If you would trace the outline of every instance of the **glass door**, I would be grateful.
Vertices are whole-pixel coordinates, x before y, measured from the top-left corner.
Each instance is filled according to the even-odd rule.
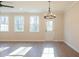
[[[53,23],[55,22],[48,20],[47,19],[46,23],[45,36],[45,41],[53,41],[54,39],[54,34],[53,30],[54,26],[53,27],[54,24]]]

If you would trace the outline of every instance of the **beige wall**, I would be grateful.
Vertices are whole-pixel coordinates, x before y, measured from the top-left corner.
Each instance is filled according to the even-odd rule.
[[[9,32],[3,32],[5,33],[1,32],[0,33],[0,41],[45,41],[45,20],[43,18],[44,14],[36,14],[22,13],[0,13],[0,15],[5,16],[3,15],[9,16],[9,25],[10,23],[9,28]],[[57,18],[56,19],[56,23],[53,33],[55,34],[50,36],[53,37],[52,40],[48,40],[51,41],[55,41],[53,40],[58,41],[62,41],[63,39],[63,32],[64,34],[63,25],[63,15],[64,17],[63,13],[56,13]],[[31,16],[32,15],[39,15],[40,17],[40,32],[36,32],[36,33],[29,32],[29,16]],[[25,20],[25,23],[24,27],[25,25],[24,29],[25,31],[21,33],[18,33],[14,32],[14,16],[18,16],[16,15],[20,15],[24,16]]]
[[[78,3],[75,5],[65,13],[65,19],[64,23],[65,23],[64,27],[65,37],[65,42],[74,49],[78,52],[79,52],[79,3]]]

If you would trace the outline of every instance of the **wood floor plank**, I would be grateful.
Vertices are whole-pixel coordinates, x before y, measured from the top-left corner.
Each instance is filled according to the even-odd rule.
[[[45,48],[49,48],[47,49],[52,48],[54,49],[54,57],[79,57],[79,53],[78,53],[71,48],[63,42],[0,42],[0,47],[10,47],[10,48],[4,51],[0,52],[0,57],[10,56],[8,55],[20,47],[33,47],[24,55],[22,56],[24,57],[42,57],[43,53]],[[53,55],[49,53],[52,57]],[[47,55],[47,54],[46,53],[46,55]]]

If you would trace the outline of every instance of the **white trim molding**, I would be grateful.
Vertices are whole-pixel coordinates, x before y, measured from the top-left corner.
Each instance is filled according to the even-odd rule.
[[[73,45],[66,41],[63,42],[65,43],[74,50],[79,53],[79,50],[73,46]]]

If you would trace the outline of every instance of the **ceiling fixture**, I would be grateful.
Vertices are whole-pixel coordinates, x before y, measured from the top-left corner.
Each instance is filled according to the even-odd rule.
[[[50,6],[50,1],[47,2],[49,2],[49,6],[47,15],[44,16],[44,19],[55,19],[56,17],[52,12]]]
[[[11,6],[2,4],[2,2],[3,2],[5,1],[0,1],[0,7],[5,7],[14,8],[14,6]]]

